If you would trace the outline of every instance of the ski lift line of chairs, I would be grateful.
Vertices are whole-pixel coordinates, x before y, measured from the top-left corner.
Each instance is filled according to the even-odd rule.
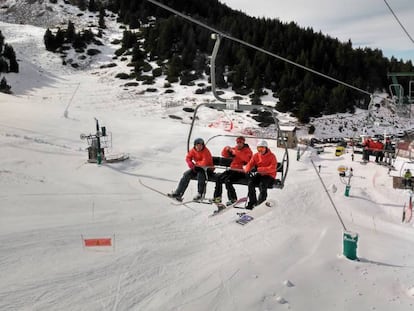
[[[400,168],[397,176],[392,176],[393,180],[393,188],[396,189],[410,189],[412,190],[414,183],[414,177],[409,178],[410,180],[410,185],[408,188],[406,184],[406,179],[404,176],[407,169],[409,169],[414,172],[414,162],[410,161],[404,161]]]
[[[195,108],[187,141],[187,151],[189,151],[192,140],[191,138],[193,129],[197,115],[198,109],[202,106],[204,106],[221,111],[224,110],[246,111],[259,110],[268,110],[272,115],[279,134],[281,133],[278,121],[273,111],[266,106],[252,105],[239,105],[238,102],[232,102],[229,106],[229,103],[224,104],[216,103],[200,104]],[[282,139],[280,141],[284,146],[284,153],[281,161],[277,156],[278,162],[276,170],[276,178],[272,185],[268,187],[271,188],[281,189],[284,187],[284,183],[287,176],[289,164],[289,156],[286,141]],[[222,171],[230,169],[231,158],[228,158],[213,156],[213,163],[216,168],[221,169]],[[216,135],[206,139],[206,144],[215,138],[220,137],[237,137],[240,135],[233,135],[227,134],[225,135]],[[234,184],[244,185],[248,185],[248,177],[246,177],[235,181]],[[272,137],[259,136],[261,137],[251,136],[245,136],[247,138],[262,139],[273,140],[278,140]],[[215,182],[218,173],[215,173],[210,176],[206,176],[208,181]],[[197,179],[195,176],[193,180]]]
[[[392,176],[393,178],[393,188],[396,189],[408,189],[413,190],[414,181],[414,177],[413,176],[408,178],[407,179],[404,175],[407,170],[406,168],[401,174],[402,168],[400,171],[400,175],[398,176]],[[407,183],[408,179],[409,181],[407,185]]]

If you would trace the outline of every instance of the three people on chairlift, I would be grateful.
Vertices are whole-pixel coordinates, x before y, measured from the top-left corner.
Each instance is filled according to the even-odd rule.
[[[251,149],[245,142],[245,138],[241,136],[236,139],[236,145],[234,148],[227,146],[222,150],[222,155],[228,157],[233,155],[233,159],[230,165],[230,170],[224,172],[216,176],[216,186],[214,194],[214,200],[221,203],[222,187],[223,182],[226,186],[229,201],[234,203],[237,199],[237,195],[233,185],[234,181],[248,174],[248,200],[247,209],[252,209],[266,200],[267,196],[267,189],[273,185],[276,177],[277,161],[276,157],[269,148],[266,140],[261,140],[257,145],[257,152],[253,156]],[[179,182],[177,190],[167,195],[181,201],[191,179],[197,177],[197,185],[198,193],[193,200],[200,200],[204,198],[206,183],[209,177],[214,174],[214,168],[213,159],[210,150],[206,147],[203,138],[198,138],[194,140],[194,147],[186,154],[186,162],[189,168],[183,175]],[[259,196],[257,199],[256,190],[257,186],[259,189]]]
[[[363,153],[363,161],[369,162],[369,158],[370,154],[375,156],[375,161],[376,163],[383,162],[384,156],[384,145],[380,140],[376,139],[372,139],[371,137],[368,137],[364,140],[363,145],[364,148]]]

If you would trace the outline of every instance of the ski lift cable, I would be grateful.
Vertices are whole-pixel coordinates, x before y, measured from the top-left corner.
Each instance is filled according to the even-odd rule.
[[[157,1],[153,0],[146,0],[153,4],[173,13],[189,21],[220,35],[228,39],[238,43],[249,47],[271,56],[295,66],[335,82],[343,85],[370,96],[374,96],[385,99],[387,99],[381,96],[373,94],[367,91],[332,77],[297,63],[276,54],[234,37],[216,29],[201,22],[193,18],[163,4]]]
[[[401,27],[408,37],[413,44],[414,42],[414,40],[413,39],[408,32],[395,13],[391,7],[386,0],[384,0],[385,3],[392,14]]]

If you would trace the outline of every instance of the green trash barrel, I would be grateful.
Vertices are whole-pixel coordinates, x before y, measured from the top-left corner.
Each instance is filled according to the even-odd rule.
[[[345,192],[345,196],[348,197],[349,197],[349,194],[351,186],[350,185],[346,185]]]
[[[358,234],[353,232],[348,231],[344,231],[343,238],[343,255],[347,258],[353,260],[357,259],[357,250]]]

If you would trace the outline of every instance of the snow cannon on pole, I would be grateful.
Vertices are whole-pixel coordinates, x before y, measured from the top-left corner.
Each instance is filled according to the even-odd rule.
[[[102,138],[106,137],[106,129],[104,126],[100,130],[98,118],[95,118],[96,128],[96,134],[88,134],[90,135],[81,134],[80,137],[82,140],[87,138],[88,146],[88,163],[97,163],[99,166],[105,159],[105,155],[104,148],[109,146],[107,144],[108,140],[104,140],[104,144],[102,144]]]
[[[349,194],[351,186],[351,179],[353,175],[353,169],[351,168],[348,169],[346,166],[342,165],[340,165],[337,170],[338,170],[340,179],[342,183],[346,185],[344,195],[349,198]],[[347,177],[347,181],[346,179]]]
[[[100,127],[99,124],[98,119],[95,118],[96,126],[96,133],[87,135],[81,133],[80,137],[82,140],[86,139],[88,143],[88,163],[95,163],[100,164],[105,161],[106,163],[123,161],[129,158],[129,155],[123,154],[110,156],[106,155],[105,148],[112,148],[112,133],[107,131],[105,126]]]

